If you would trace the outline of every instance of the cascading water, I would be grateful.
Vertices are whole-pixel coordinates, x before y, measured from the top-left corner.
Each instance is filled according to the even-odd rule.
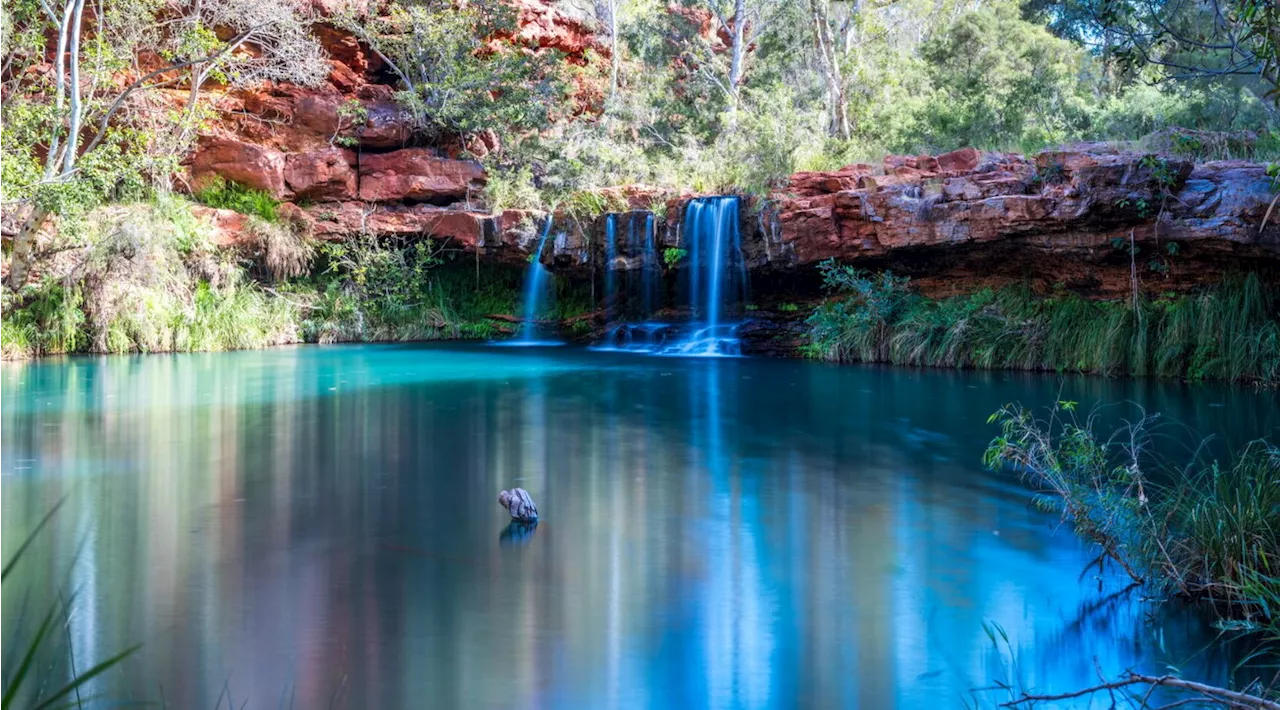
[[[656,243],[654,214],[650,213],[645,216],[642,276],[642,300],[645,318],[652,316],[659,293],[658,279],[660,275],[659,257],[657,252]]]
[[[735,195],[692,199],[686,207],[683,229],[683,235],[688,251],[689,294],[690,304],[699,327],[669,350],[673,354],[708,356],[727,356],[740,354],[740,345],[736,333],[738,324],[724,321],[725,309],[745,297],[747,279],[745,261],[741,253],[740,212],[740,198]]]
[[[540,261],[553,224],[553,217],[549,214],[542,231],[535,251],[530,255],[529,266],[526,272],[522,322],[514,340],[502,341],[496,344],[520,346],[557,345],[559,341],[542,340],[538,338],[538,328],[537,319],[542,307],[542,303],[549,290],[549,272]]]
[[[609,213],[606,218],[605,253],[605,295],[604,302],[606,323],[611,323],[616,316],[618,303],[617,274],[617,247],[616,232],[617,214]]]
[[[726,321],[726,314],[733,305],[745,299],[747,279],[746,266],[741,250],[740,217],[740,198],[733,196],[695,198],[687,205],[683,225],[683,244],[688,253],[687,270],[689,304],[694,318],[686,323],[655,322],[613,323],[616,309],[610,310],[610,325],[597,349],[691,356],[735,356],[741,354],[736,322]],[[632,219],[626,250],[632,259],[638,253],[643,254],[639,288],[644,318],[650,318],[659,304],[660,265],[653,216],[646,214],[642,248]],[[617,257],[616,226],[611,216],[606,225],[606,292],[616,298],[617,292],[615,271]],[[629,279],[628,294],[635,296],[635,283]]]

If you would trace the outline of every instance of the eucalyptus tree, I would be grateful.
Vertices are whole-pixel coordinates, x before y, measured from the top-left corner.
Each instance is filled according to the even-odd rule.
[[[538,51],[509,40],[517,36],[517,9],[505,0],[476,0],[459,5],[447,0],[401,0],[388,3],[384,12],[368,17],[343,17],[335,20],[362,39],[383,59],[402,85],[398,100],[415,118],[419,129],[437,138],[452,135],[466,136],[484,131],[524,130],[545,126],[557,109],[562,109],[564,93],[558,66],[561,55],[555,51]]]
[[[1100,53],[1129,67],[1152,66],[1163,70],[1165,78],[1186,79],[1213,77],[1244,77],[1256,81],[1262,95],[1280,106],[1280,4],[1273,0],[1032,0],[1025,9],[1032,15],[1047,20],[1057,33],[1094,46]]]
[[[693,6],[709,11],[712,21],[709,36],[703,36],[693,59],[700,73],[722,92],[726,100],[728,113],[732,124],[741,105],[742,88],[749,70],[752,50],[773,27],[773,23],[784,15],[789,6],[788,0],[691,0]],[[722,58],[721,43],[727,50],[727,62]]]
[[[5,104],[0,123],[3,134],[3,202],[6,213],[22,215],[14,237],[7,286],[17,291],[25,284],[36,257],[35,239],[53,215],[71,219],[104,200],[142,194],[147,180],[167,186],[200,118],[200,90],[210,78],[236,87],[268,80],[307,84],[319,82],[329,72],[325,55],[311,34],[307,7],[295,0],[18,0],[6,6],[3,70]],[[157,92],[186,84],[187,99],[176,106]]]

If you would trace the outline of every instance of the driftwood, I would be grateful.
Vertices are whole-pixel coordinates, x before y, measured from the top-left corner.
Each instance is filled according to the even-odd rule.
[[[529,523],[538,521],[538,511],[528,492],[521,488],[514,488],[509,491],[504,489],[499,493],[498,502],[507,509],[513,520]]]
[[[1203,706],[1220,707],[1247,710],[1280,710],[1280,703],[1266,698],[1186,680],[1172,676],[1152,676],[1130,672],[1119,680],[1108,682],[1071,692],[1051,695],[1040,695],[1025,693],[1019,698],[1002,703],[1000,707],[1032,707],[1035,703],[1074,699],[1104,691],[1109,692],[1143,686],[1149,687],[1143,697],[1134,699],[1138,708],[1150,708],[1149,700],[1152,693],[1157,687],[1167,687],[1195,694],[1194,696],[1174,701],[1161,707],[1179,707],[1194,703]]]

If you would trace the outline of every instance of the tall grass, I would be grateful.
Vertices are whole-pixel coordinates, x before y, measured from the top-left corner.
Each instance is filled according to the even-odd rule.
[[[989,444],[983,460],[991,468],[1013,467],[1037,492],[1037,504],[1061,514],[1083,538],[1099,546],[1098,565],[1110,558],[1137,582],[1211,604],[1221,612],[1226,626],[1237,628],[1266,628],[1272,636],[1280,637],[1280,499],[1280,448],[1261,440],[1249,444],[1227,463],[1194,461],[1183,466],[1156,453],[1148,431],[1149,417],[1107,434],[1097,432],[1095,418],[1078,419],[1073,402],[1058,402],[1043,418],[1016,404],[1006,405],[989,419],[1002,430]]]
[[[829,262],[822,267],[833,296],[808,317],[810,356],[833,361],[886,362],[917,366],[1065,371],[1123,375],[1280,382],[1280,299],[1253,274],[1229,277],[1221,284],[1192,295],[1132,301],[1091,301],[1073,294],[1042,297],[1018,286],[935,300],[914,293],[907,280],[887,274],[871,274]]]
[[[78,665],[70,644],[75,593],[64,594],[59,591],[25,589],[20,615],[6,623],[6,643],[3,668],[3,708],[30,708],[34,710],[77,707],[102,698],[89,695],[90,683],[96,678],[116,669],[127,658],[139,649],[140,645],[129,647],[91,666]],[[55,516],[65,499],[57,502],[31,531],[4,565],[0,580],[4,593],[14,593],[11,576],[29,555],[37,537]],[[37,622],[27,610],[32,608],[44,608]]]
[[[35,342],[39,339],[39,334],[31,323],[20,323],[6,315],[0,317],[0,359],[7,360],[23,359],[31,356],[35,350]]]

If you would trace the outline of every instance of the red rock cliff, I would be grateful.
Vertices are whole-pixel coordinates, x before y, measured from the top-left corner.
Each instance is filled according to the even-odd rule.
[[[415,131],[412,119],[394,100],[394,79],[374,52],[354,37],[322,19],[342,9],[365,13],[376,10],[373,3],[348,0],[311,0],[321,20],[312,29],[330,57],[331,71],[322,87],[306,88],[281,84],[211,96],[218,119],[201,137],[188,163],[191,183],[196,189],[217,176],[265,191],[286,203],[282,213],[303,223],[321,238],[340,238],[356,233],[434,237],[466,249],[501,246],[502,237],[520,221],[521,215],[489,215],[478,198],[487,178],[478,162],[460,158],[462,150],[481,157],[496,146],[496,136],[483,134],[464,145],[455,140],[430,145]],[[589,19],[567,13],[550,0],[513,0],[518,12],[516,32],[491,41],[515,44],[524,52],[559,51],[569,62],[586,66],[589,51],[607,57],[609,48],[600,42]],[[573,96],[578,112],[593,110],[601,98],[589,82],[580,82]],[[352,119],[362,112],[368,118]]]
[[[776,197],[771,262],[800,266],[830,258],[871,265],[892,265],[921,274],[937,290],[972,288],[975,282],[1032,277],[1045,285],[1060,284],[1079,291],[1104,294],[1128,290],[1131,271],[1158,288],[1180,288],[1238,267],[1275,271],[1280,255],[1280,226],[1273,221],[1263,228],[1263,218],[1275,194],[1263,165],[1237,161],[1196,164],[1183,160],[1118,152],[1050,151],[1031,158],[966,149],[939,156],[887,157],[881,170],[862,164],[827,173],[798,173]]]

